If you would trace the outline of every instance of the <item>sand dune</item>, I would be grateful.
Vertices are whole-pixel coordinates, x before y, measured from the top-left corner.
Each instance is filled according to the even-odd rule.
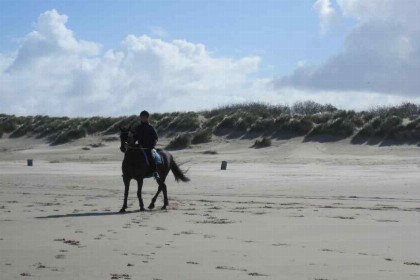
[[[250,279],[254,278],[275,279],[420,279],[420,149],[415,146],[397,146],[385,147],[349,144],[347,140],[331,143],[302,142],[301,138],[284,141],[274,141],[272,147],[261,149],[251,149],[252,141],[217,139],[212,143],[173,153],[178,162],[189,170],[190,183],[177,184],[171,175],[168,180],[169,210],[138,212],[137,187],[135,181],[131,184],[128,213],[122,215],[117,212],[122,205],[123,187],[121,176],[121,155],[117,142],[107,142],[104,147],[83,149],[101,138],[90,137],[68,144],[54,147],[28,139],[0,139],[0,279]],[[143,188],[145,204],[149,203],[156,190],[156,183],[151,179],[147,179]],[[221,160],[228,160],[228,170],[220,171]],[[34,167],[26,166],[26,158],[34,159]],[[202,154],[208,150],[218,151],[215,155]],[[157,208],[163,204],[161,196],[156,204]]]

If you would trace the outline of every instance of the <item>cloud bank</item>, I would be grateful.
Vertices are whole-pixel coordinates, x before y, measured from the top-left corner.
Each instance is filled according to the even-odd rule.
[[[317,0],[313,6],[312,9],[319,14],[320,28],[320,33],[321,35],[325,35],[332,26],[335,25],[338,20],[338,16],[336,11],[335,10],[332,6],[332,4],[330,0]]]
[[[404,0],[336,0],[343,16],[357,20],[358,24],[347,36],[345,47],[343,51],[319,66],[306,66],[297,68],[291,75],[278,79],[274,82],[278,88],[291,87],[308,90],[347,91],[381,93],[387,95],[404,96],[408,98],[418,98],[420,94],[420,82],[418,78],[420,71],[420,22],[418,18],[420,11],[420,1]],[[315,5],[326,8],[328,0],[324,1],[319,0]],[[324,23],[321,19],[321,30]]]
[[[40,15],[32,31],[21,40],[18,50],[12,55],[0,54],[0,112],[23,115],[45,114],[74,116],[135,114],[144,109],[161,112],[166,111],[207,109],[221,105],[233,103],[258,101],[290,104],[294,102],[309,99],[322,103],[330,103],[344,109],[364,109],[374,105],[384,105],[400,103],[404,101],[420,102],[420,48],[420,21],[416,18],[420,12],[420,1],[401,0],[317,0],[312,8],[319,15],[320,33],[325,35],[341,17],[351,18],[358,23],[349,33],[343,50],[320,65],[301,63],[290,75],[277,78],[256,78],[261,60],[260,56],[246,56],[241,58],[215,57],[204,45],[181,40],[167,41],[146,36],[127,35],[116,49],[103,50],[100,44],[78,39],[66,25],[68,17],[53,10],[47,11]],[[163,29],[156,29],[155,35],[166,36]]]
[[[182,110],[204,108],[225,103],[241,101],[244,97],[242,92],[251,87],[249,75],[257,72],[260,58],[256,56],[244,57],[236,60],[228,58],[214,58],[202,44],[196,44],[183,40],[168,42],[144,36],[127,35],[118,48],[107,50],[100,54],[100,44],[76,39],[72,31],[66,27],[67,16],[52,10],[39,15],[34,31],[25,36],[14,58],[0,56],[0,112],[8,112],[18,114],[89,115],[120,115],[136,113],[145,108],[154,111]]]

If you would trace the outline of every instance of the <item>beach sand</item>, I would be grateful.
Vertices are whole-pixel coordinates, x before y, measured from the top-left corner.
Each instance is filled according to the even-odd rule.
[[[199,145],[189,149],[172,152],[175,158],[188,172],[191,182],[177,184],[170,173],[168,180],[169,210],[159,210],[163,203],[162,195],[158,199],[155,210],[139,212],[136,181],[131,182],[128,213],[119,215],[123,197],[123,185],[121,177],[121,163],[123,155],[119,150],[119,141],[103,142],[105,146],[94,148],[88,145],[100,142],[102,137],[97,136],[54,147],[32,138],[0,139],[0,279],[213,279],[366,279],[420,279],[420,147],[406,145],[380,147],[376,145],[351,145],[348,139],[330,143],[302,142],[302,137],[273,142],[271,147],[260,149],[249,148],[254,141],[217,138],[212,143]],[[146,179],[143,189],[143,199],[147,207],[158,187],[154,179]],[[222,159],[228,162],[227,171],[219,170]],[[33,159],[34,167],[26,166],[26,159]],[[218,152],[214,155],[202,153],[209,150]]]

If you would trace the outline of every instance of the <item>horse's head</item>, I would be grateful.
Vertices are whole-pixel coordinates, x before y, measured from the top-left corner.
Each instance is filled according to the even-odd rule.
[[[120,140],[121,142],[120,149],[123,153],[124,152],[127,150],[127,146],[134,146],[135,142],[134,137],[134,133],[131,129],[131,127],[121,126],[120,127]]]

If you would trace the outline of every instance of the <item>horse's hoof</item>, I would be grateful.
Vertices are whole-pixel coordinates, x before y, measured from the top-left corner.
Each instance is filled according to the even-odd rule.
[[[167,208],[167,206],[165,205],[163,206],[162,206],[161,210],[166,210]]]
[[[155,208],[155,205],[154,204],[150,204],[148,207],[148,209],[150,209],[151,210]]]
[[[123,208],[118,212],[121,213],[125,213],[126,212],[125,208]]]
[[[140,212],[141,212],[145,211],[145,208],[140,208]]]

